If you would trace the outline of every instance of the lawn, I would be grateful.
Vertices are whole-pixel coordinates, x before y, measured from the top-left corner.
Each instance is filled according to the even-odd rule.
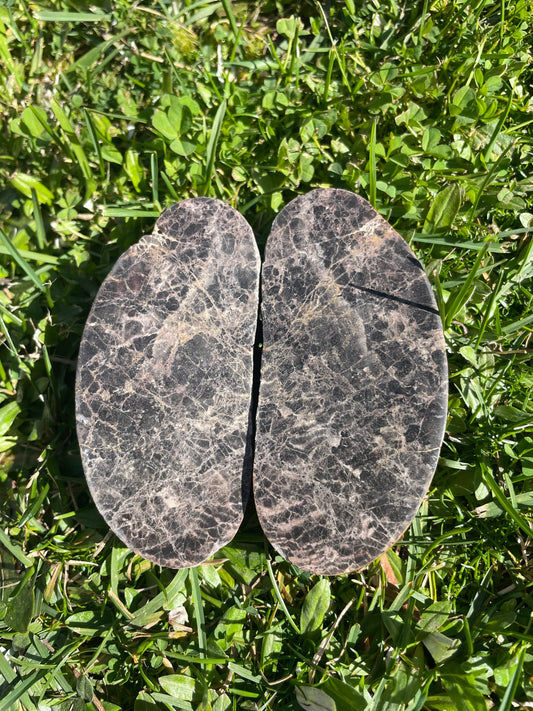
[[[533,152],[532,3],[528,0],[380,0],[310,1],[159,0],[99,2],[4,0],[0,8],[0,679],[0,710],[242,710],[506,711],[533,706],[532,556],[533,470],[533,375],[530,340],[533,329]],[[433,285],[445,329],[451,379],[447,432],[432,487],[410,529],[385,557],[361,572],[329,578],[309,575],[286,562],[272,550],[251,514],[235,539],[209,564],[183,571],[160,568],[129,551],[109,530],[93,504],[83,477],[74,424],[74,374],[83,325],[99,286],[120,254],[150,230],[163,209],[182,199],[205,194],[228,202],[250,221],[261,249],[276,213],[293,198],[316,187],[342,187],[366,197],[412,246]]]

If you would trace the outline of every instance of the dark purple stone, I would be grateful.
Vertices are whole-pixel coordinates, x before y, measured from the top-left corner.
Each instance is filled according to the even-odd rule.
[[[199,198],[184,201],[162,213],[152,235],[144,237],[120,258],[99,291],[86,325],[79,353],[76,389],[77,430],[86,478],[95,503],[112,530],[129,547],[151,561],[177,568],[200,564],[232,539],[243,517],[246,496],[245,461],[253,368],[253,348],[257,319],[260,260],[250,225],[233,209],[218,200]]]
[[[402,534],[413,519],[428,488],[436,466],[445,426],[447,402],[447,367],[442,327],[432,290],[420,263],[402,237],[362,198],[343,189],[314,190],[292,201],[276,218],[267,243],[262,282],[263,347],[254,468],[254,493],[258,516],[267,538],[284,557],[309,572],[331,575],[357,570],[383,554]]]

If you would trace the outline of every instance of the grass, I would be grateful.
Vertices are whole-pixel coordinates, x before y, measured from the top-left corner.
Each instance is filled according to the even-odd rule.
[[[533,508],[532,232],[532,9],[530,1],[482,0],[350,0],[327,3],[282,0],[251,3],[175,0],[82,4],[61,0],[39,4],[9,0],[0,7],[0,324],[2,355],[0,369],[0,710],[229,709],[505,710],[530,707],[533,699],[531,516]],[[84,481],[74,432],[73,383],[77,351],[84,322],[98,287],[119,255],[151,227],[163,208],[180,199],[205,194],[225,200],[246,214],[262,246],[276,212],[296,195],[318,186],[346,187],[368,198],[413,246],[434,286],[446,331],[450,372],[449,420],[438,470],[427,498],[408,533],[382,560],[355,574],[323,579],[302,572],[275,555],[252,517],[215,561],[190,572],[161,569],[130,553],[108,530],[92,503]]]

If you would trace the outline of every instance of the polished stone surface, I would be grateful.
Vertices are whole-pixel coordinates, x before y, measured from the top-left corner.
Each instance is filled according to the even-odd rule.
[[[259,520],[268,539],[285,558],[312,573],[337,574],[362,568],[390,547],[403,533],[415,515],[431,481],[444,432],[447,396],[447,368],[442,328],[431,286],[408,245],[366,201],[347,190],[315,190],[290,202],[276,218],[267,242],[262,285],[263,348],[254,469],[254,494]]]
[[[86,325],[80,349],[76,385],[77,430],[85,473],[95,503],[110,527],[125,544],[148,559],[169,567],[184,567],[199,564],[232,539],[242,519],[247,489],[245,458],[252,380],[253,346],[257,320],[260,259],[250,226],[236,211],[216,199],[198,198],[184,201],[164,212],[157,222],[152,235],[143,238],[120,258],[100,289]]]

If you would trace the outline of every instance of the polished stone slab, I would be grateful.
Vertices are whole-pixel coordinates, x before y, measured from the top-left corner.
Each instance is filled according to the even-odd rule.
[[[263,348],[254,469],[254,494],[258,516],[268,540],[286,558],[307,571],[331,575],[360,569],[388,549],[409,526],[426,492],[434,472],[445,427],[447,395],[447,367],[442,327],[431,287],[419,262],[405,241],[365,200],[345,190],[317,189],[292,201],[278,214],[267,242],[262,281]]]
[[[257,319],[260,259],[250,226],[235,210],[215,199],[199,198],[183,201],[163,213],[152,232],[122,255],[100,288],[86,325],[80,349],[76,385],[77,431],[88,485],[97,507],[110,527],[125,544],[149,560],[174,568],[200,564],[232,539],[242,519],[247,493],[250,454],[246,451],[253,369],[253,348]]]

